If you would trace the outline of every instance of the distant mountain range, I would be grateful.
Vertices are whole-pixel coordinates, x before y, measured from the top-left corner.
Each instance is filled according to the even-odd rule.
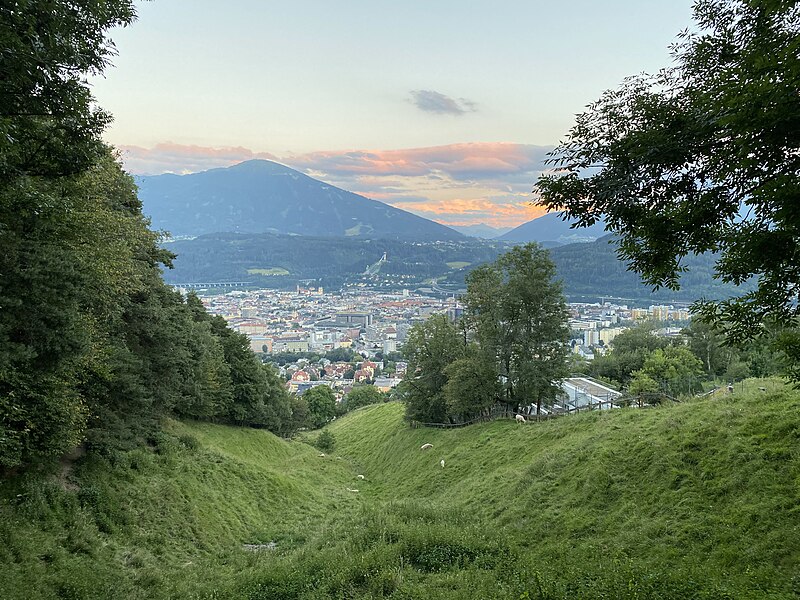
[[[587,228],[571,228],[572,220],[562,220],[562,213],[549,213],[525,223],[498,237],[497,239],[510,242],[525,243],[535,241],[547,247],[552,247],[567,244],[593,241],[607,234],[603,223],[599,223]]]
[[[482,223],[478,224],[461,226],[450,225],[451,228],[467,236],[472,237],[486,239],[494,239],[506,233],[512,229],[510,228],[497,228]]]
[[[313,280],[326,288],[335,289],[347,283],[395,289],[404,288],[436,287],[440,291],[456,292],[464,288],[466,275],[478,265],[491,262],[515,244],[508,242],[467,239],[457,242],[422,243],[398,240],[372,240],[360,238],[310,237],[269,234],[209,234],[192,239],[171,242],[165,246],[177,254],[175,269],[165,272],[165,280],[172,284],[201,282],[208,283],[231,281],[246,282],[259,287],[291,287],[302,281]],[[639,302],[689,302],[700,298],[723,299],[739,294],[743,290],[713,279],[714,257],[709,255],[687,257],[685,263],[690,270],[681,277],[682,290],[676,291],[664,289],[654,292],[647,286],[617,258],[613,238],[609,235],[592,242],[568,244],[549,250],[565,292],[572,299],[604,296]],[[388,260],[372,273],[366,268],[379,262],[385,252]]]
[[[316,180],[286,166],[266,160],[252,160],[226,168],[220,168],[187,175],[170,174],[138,177],[139,193],[144,213],[151,218],[153,228],[167,231],[174,237],[196,236],[213,233],[274,233],[313,236],[426,241],[452,241],[465,239],[461,233],[433,221]]]

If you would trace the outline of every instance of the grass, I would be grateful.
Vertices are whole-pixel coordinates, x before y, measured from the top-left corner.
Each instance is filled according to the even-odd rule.
[[[453,430],[409,429],[402,419],[402,406],[392,403],[362,408],[328,426],[337,443],[328,457],[305,443],[283,441],[265,432],[198,423],[171,423],[149,448],[111,456],[82,458],[68,478],[72,492],[54,479],[30,476],[4,483],[0,493],[0,598],[548,598],[795,598],[800,591],[800,393],[775,382],[752,382],[733,393],[658,409],[606,411],[523,425],[506,420]],[[241,544],[278,544],[275,551],[247,552]]]
[[[453,261],[451,262],[447,262],[446,265],[451,269],[461,269],[469,266],[473,263],[469,262],[463,261]]]

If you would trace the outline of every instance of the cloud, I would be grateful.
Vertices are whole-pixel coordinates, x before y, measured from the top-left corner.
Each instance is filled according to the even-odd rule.
[[[459,226],[476,224],[480,223],[499,228],[504,227],[514,227],[540,216],[546,212],[544,208],[532,205],[529,200],[514,198],[505,198],[492,197],[488,198],[463,199],[455,198],[422,202],[392,202],[393,206],[445,224]]]
[[[257,152],[241,147],[234,147],[212,148],[193,145],[184,145],[167,142],[158,144],[151,148],[124,145],[118,147],[125,167],[134,174],[149,175],[168,173],[184,174],[206,170],[213,168],[230,166],[247,160],[256,159],[278,160],[275,156],[266,152]]]
[[[544,160],[551,147],[509,143],[461,143],[442,146],[412,149],[392,150],[314,152],[285,158],[287,164],[326,175],[345,176],[372,175],[416,176],[446,174],[455,179],[465,180],[524,175],[545,170]]]
[[[467,112],[473,112],[477,111],[475,103],[463,98],[455,99],[435,91],[431,90],[412,90],[410,93],[413,103],[416,107],[425,112],[437,114],[446,114],[458,116],[465,114]]]
[[[263,158],[277,161],[333,185],[446,224],[459,225],[483,223],[499,227],[513,227],[540,215],[543,210],[531,204],[534,199],[531,189],[539,174],[545,171],[544,160],[551,147],[499,142],[478,142],[408,149],[322,151],[276,157],[268,152],[257,152],[241,147],[214,148],[166,143],[148,149],[131,146],[121,148],[123,161],[129,171],[138,174],[153,174],[167,172],[184,173],[231,165],[248,159]]]

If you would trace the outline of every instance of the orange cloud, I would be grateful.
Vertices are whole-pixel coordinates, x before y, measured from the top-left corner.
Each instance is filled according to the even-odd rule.
[[[486,198],[468,199],[456,198],[454,199],[415,203],[397,202],[391,204],[396,207],[414,212],[448,225],[468,225],[478,223],[482,223],[495,227],[513,227],[543,215],[546,211],[543,207],[535,206],[528,202],[521,203],[517,202],[505,203]]]
[[[466,143],[424,148],[392,150],[344,151],[315,152],[286,158],[287,164],[328,174],[343,175],[393,175],[416,176],[439,172],[447,173],[456,178],[481,178],[488,175],[511,174],[535,171],[541,171],[545,168],[543,162],[551,147],[499,142]]]
[[[213,148],[169,143],[159,144],[150,149],[133,146],[121,146],[123,162],[130,171],[137,174],[186,173],[227,166],[251,159],[275,160],[328,183],[398,207],[440,222],[454,225],[484,223],[498,227],[512,227],[543,214],[543,209],[532,205],[531,189],[538,175],[545,170],[544,160],[550,147],[500,142],[476,142],[421,148],[385,150],[322,151],[281,157],[240,147]]]

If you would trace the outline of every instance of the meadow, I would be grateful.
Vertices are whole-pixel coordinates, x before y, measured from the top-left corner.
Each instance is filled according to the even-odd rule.
[[[363,407],[325,427],[336,439],[334,450],[324,454],[312,446],[316,431],[289,442],[264,431],[201,423],[173,422],[145,448],[63,461],[52,474],[27,474],[3,483],[0,496],[0,597],[9,599],[82,598],[542,598],[796,598],[800,591],[800,393],[775,381],[755,383],[699,400],[657,408],[594,412],[538,423],[519,424],[506,420],[449,430],[408,428],[397,402]]]

